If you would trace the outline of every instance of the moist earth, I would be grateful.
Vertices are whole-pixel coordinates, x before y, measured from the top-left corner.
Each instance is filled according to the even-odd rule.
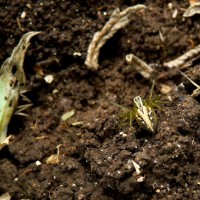
[[[84,1],[42,1],[0,0],[0,63],[11,55],[13,49],[18,43],[21,36],[28,31],[41,31],[41,34],[31,40],[31,44],[26,55],[24,67],[26,74],[28,91],[25,95],[32,101],[33,106],[25,111],[28,117],[14,116],[9,126],[8,134],[14,135],[12,142],[0,151],[0,194],[9,193],[13,200],[27,199],[36,200],[65,200],[76,199],[80,200],[95,199],[103,200],[152,199],[191,199],[196,200],[200,199],[200,109],[199,98],[191,96],[194,86],[180,74],[180,68],[171,69],[164,67],[163,63],[174,59],[199,44],[199,25],[200,19],[198,15],[191,18],[183,18],[183,13],[189,6],[189,1],[152,1],[148,0],[140,1],[134,0],[96,1],[92,0]],[[122,110],[109,101],[128,107],[133,106],[133,98],[138,95],[145,99],[149,96],[152,83],[140,75],[125,62],[125,56],[131,52],[153,67],[156,82],[154,92],[154,98],[162,93],[162,103],[156,111],[158,125],[155,133],[150,133],[142,129],[135,121],[131,128],[128,123],[122,125],[120,116]],[[101,50],[99,60],[100,68],[95,71],[89,70],[84,64],[88,47],[95,32],[99,31],[108,20],[112,12],[117,8],[121,10],[139,3],[146,5],[147,9],[138,14],[134,15],[130,24],[116,33],[105,45]],[[197,59],[190,67],[181,70],[196,83],[200,85],[200,66]],[[72,110],[76,112],[69,120],[63,121],[60,116]],[[47,75],[53,75],[54,79],[51,83],[46,83],[43,77]],[[56,160],[50,162],[46,160],[53,155]],[[169,3],[173,4],[171,9]]]

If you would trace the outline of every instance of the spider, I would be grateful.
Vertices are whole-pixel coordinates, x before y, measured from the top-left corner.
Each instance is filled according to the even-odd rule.
[[[133,123],[133,120],[137,120],[136,121],[140,127],[148,131],[153,133],[156,131],[157,125],[157,117],[154,108],[157,107],[159,108],[160,99],[159,95],[157,98],[153,99],[152,98],[153,91],[155,82],[154,80],[153,82],[150,93],[149,98],[146,100],[143,99],[139,96],[134,97],[133,100],[134,104],[133,107],[127,108],[129,107],[125,107],[114,102],[111,102],[112,104],[117,106],[123,109],[124,113],[121,116],[124,121],[129,120],[130,127],[132,127]]]

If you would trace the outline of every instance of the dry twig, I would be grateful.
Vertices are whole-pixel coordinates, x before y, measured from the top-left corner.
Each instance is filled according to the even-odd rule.
[[[196,97],[200,95],[200,86],[190,79],[187,75],[182,72],[181,73],[182,75],[193,84],[196,88],[197,89],[193,90],[193,92],[191,96],[194,97]]]
[[[132,54],[128,54],[126,57],[126,61],[130,66],[135,68],[144,78],[149,79],[153,71],[153,69],[147,64],[139,58]]]
[[[200,57],[199,52],[200,54],[200,45],[199,45],[194,48],[190,50],[181,56],[171,61],[164,63],[164,66],[171,68],[178,67],[182,67],[184,68],[190,66],[194,60],[198,59]]]
[[[118,9],[114,10],[108,22],[106,23],[101,31],[95,33],[91,42],[88,49],[86,58],[85,63],[87,66],[89,68],[97,70],[98,66],[99,66],[98,61],[98,60],[100,49],[106,42],[109,39],[120,29],[124,27],[131,21],[130,16],[137,11],[138,11],[145,8],[147,8],[143,5],[138,4],[138,5],[126,8],[124,11],[120,12],[120,10]]]

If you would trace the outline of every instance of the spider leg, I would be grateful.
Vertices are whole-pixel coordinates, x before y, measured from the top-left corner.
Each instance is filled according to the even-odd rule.
[[[134,113],[130,112],[130,123],[129,121],[130,127],[132,127],[133,123],[133,114]]]
[[[152,99],[154,87],[155,85],[155,80],[154,78],[150,92],[149,99],[150,101]]]
[[[26,117],[29,116],[21,111],[23,111],[32,106],[34,104],[29,103],[31,104],[29,104],[18,106],[16,112],[14,113],[15,115],[26,116]]]

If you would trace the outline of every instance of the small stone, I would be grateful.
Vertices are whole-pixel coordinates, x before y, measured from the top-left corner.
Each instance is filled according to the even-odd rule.
[[[27,14],[24,10],[21,14],[21,18],[24,19],[26,16]]]
[[[178,14],[178,10],[176,9],[175,9],[172,15],[172,18],[175,19],[176,18]]]
[[[171,11],[173,7],[173,4],[170,2],[169,4],[168,2],[168,7]]]
[[[144,177],[142,176],[138,178],[137,181],[138,182],[143,182],[144,181]]]
[[[59,90],[57,89],[55,89],[51,92],[54,94],[60,93],[59,92]]]
[[[157,188],[156,193],[160,193],[160,189],[158,189]]]
[[[71,111],[64,113],[61,117],[62,121],[65,121],[72,117],[75,113],[75,110],[71,110]]]
[[[53,75],[48,75],[44,77],[44,79],[46,83],[51,84],[54,79]]]
[[[81,56],[83,55],[79,52],[75,52],[74,51],[73,56]]]
[[[36,161],[36,166],[40,166],[41,164],[41,162],[40,161]]]

